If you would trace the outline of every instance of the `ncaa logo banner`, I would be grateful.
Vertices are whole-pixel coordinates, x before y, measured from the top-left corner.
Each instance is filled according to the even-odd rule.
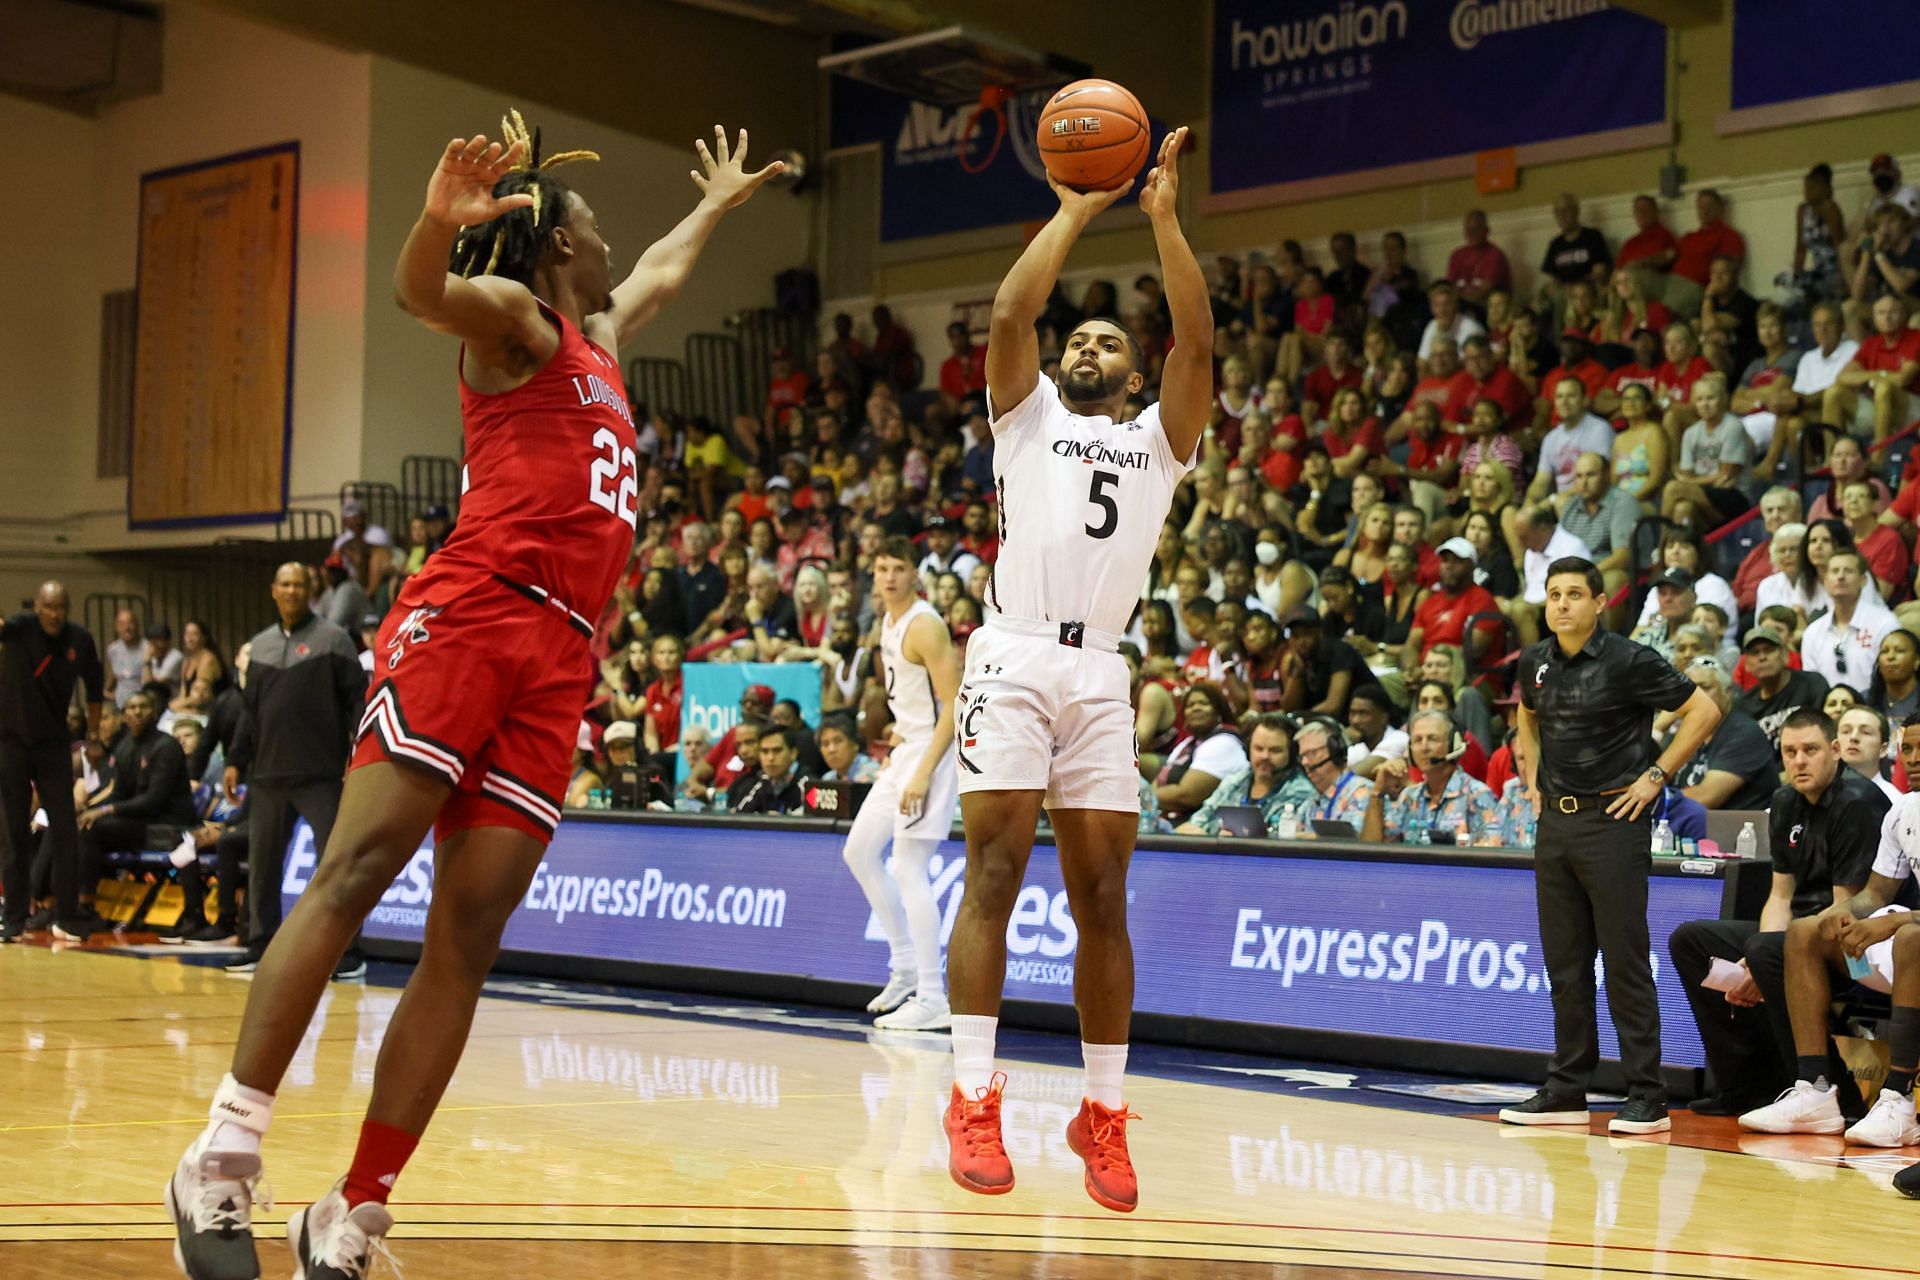
[[[791,699],[799,704],[802,717],[809,726],[817,726],[820,715],[821,673],[812,663],[690,663],[683,666],[682,736],[692,725],[704,726],[715,743],[740,720],[740,701],[747,688],[758,683],[772,688],[776,700]]]
[[[1214,0],[1209,211],[1250,207],[1274,201],[1472,174],[1476,152],[1554,142],[1556,158],[1666,144],[1666,33],[1661,24],[1592,0]]]

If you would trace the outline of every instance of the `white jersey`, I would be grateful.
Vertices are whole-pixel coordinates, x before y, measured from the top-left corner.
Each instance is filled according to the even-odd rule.
[[[1015,407],[1000,413],[988,395],[1000,520],[1000,549],[987,590],[989,607],[1012,617],[1051,622],[1079,622],[1100,631],[1122,633],[1139,598],[1175,487],[1192,466],[1192,459],[1175,459],[1162,427],[1157,403],[1131,422],[1075,414],[1064,404],[1054,383],[1040,375],[1032,392]]]
[[[1881,839],[1872,868],[1873,873],[1894,880],[1905,880],[1912,872],[1914,862],[1920,859],[1920,792],[1899,796],[1883,819]]]
[[[903,643],[909,626],[918,618],[925,616],[941,621],[938,611],[926,600],[918,599],[897,620],[883,615],[881,645],[888,705],[895,725],[904,741],[910,744],[924,743],[930,739],[938,717],[938,701],[931,676],[925,667],[904,658]]]

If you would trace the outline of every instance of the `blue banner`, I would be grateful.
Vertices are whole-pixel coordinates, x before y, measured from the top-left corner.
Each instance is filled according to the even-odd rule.
[[[1657,22],[1610,8],[1600,0],[1288,0],[1215,0],[1210,153],[1214,196],[1402,166],[1466,158],[1458,173],[1472,173],[1471,157],[1478,152],[1662,124],[1665,119],[1666,32]],[[1431,173],[1401,176],[1401,181],[1424,180]]]
[[[1920,57],[1916,57],[1913,37],[1916,9],[1911,0],[1735,0],[1733,13],[1731,105],[1736,110],[1920,80]],[[1868,145],[1860,150],[1897,149]]]
[[[1553,1047],[1552,1015],[1539,940],[1532,868],[1217,854],[1145,848],[1132,857],[1128,888],[1139,1010],[1216,1020],[1547,1052]],[[564,821],[504,935],[505,948],[536,953],[882,984],[889,964],[885,938],[840,855],[843,835],[825,831],[760,831],[748,826]],[[1006,995],[1012,998],[1069,1004],[1077,933],[1053,852],[1037,848],[1008,926]],[[1654,876],[1648,915],[1666,1063],[1701,1067],[1705,1059],[1685,995],[1667,960],[1665,939],[1682,921],[1718,917],[1724,883],[1716,876]],[[367,937],[420,942],[433,889],[432,850],[423,846],[368,919]],[[963,883],[965,845],[948,840],[929,862],[945,941],[955,919]],[[311,834],[301,824],[284,863],[283,902],[289,910],[315,868]],[[1604,1052],[1618,1054],[1602,976],[1599,1021]]]
[[[819,668],[809,662],[791,663],[684,663],[681,734],[694,725],[704,726],[715,743],[740,720],[740,699],[750,685],[763,684],[772,689],[776,700],[790,698],[799,704],[802,718],[810,727],[819,724],[821,680]]]

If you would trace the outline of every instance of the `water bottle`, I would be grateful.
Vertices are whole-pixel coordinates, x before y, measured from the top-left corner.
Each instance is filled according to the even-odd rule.
[[[1753,822],[1747,821],[1737,837],[1735,849],[1736,856],[1742,859],[1751,859],[1757,856],[1757,833]]]
[[[711,803],[710,812],[718,814],[725,814],[729,812],[730,802],[730,797],[726,789],[715,787],[711,793]]]
[[[1468,826],[1463,822],[1455,831],[1455,844],[1459,847],[1469,847],[1472,842],[1471,832]]]
[[[1296,839],[1299,835],[1299,815],[1297,806],[1292,802],[1287,802],[1282,808],[1277,818],[1275,836],[1279,839]]]
[[[1675,849],[1675,839],[1669,821],[1662,817],[1654,829],[1651,838],[1651,852],[1653,856],[1671,856]]]

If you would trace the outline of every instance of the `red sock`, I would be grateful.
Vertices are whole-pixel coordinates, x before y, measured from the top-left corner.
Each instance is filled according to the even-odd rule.
[[[356,1152],[345,1183],[344,1195],[350,1209],[369,1200],[385,1205],[395,1181],[418,1144],[419,1137],[378,1122],[367,1120],[363,1124]]]

